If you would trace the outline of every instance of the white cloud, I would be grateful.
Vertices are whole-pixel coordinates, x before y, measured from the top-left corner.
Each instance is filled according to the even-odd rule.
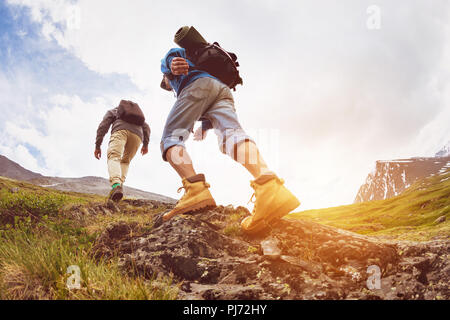
[[[0,145],[0,152],[1,154],[18,163],[23,167],[27,168],[29,170],[36,172],[40,172],[42,169],[38,164],[37,160],[29,151],[23,144],[17,144],[14,148],[3,146],[5,145]]]
[[[118,73],[127,74],[142,91],[140,95],[125,97],[122,91],[114,97],[103,97],[96,101],[84,101],[76,96],[57,96],[52,102],[52,107],[41,115],[40,129],[36,129],[36,121],[26,121],[31,115],[17,116],[23,120],[9,121],[7,134],[15,136],[10,148],[27,142],[41,150],[49,172],[65,175],[106,175],[105,163],[93,161],[91,143],[97,125],[106,109],[121,98],[130,98],[144,106],[153,131],[150,157],[137,156],[130,170],[129,183],[142,188],[174,196],[179,181],[167,163],[162,163],[159,151],[159,138],[165,119],[174,100],[170,93],[159,90],[159,60],[172,45],[173,33],[182,25],[195,25],[210,41],[218,40],[226,48],[238,53],[245,84],[235,94],[237,111],[244,128],[256,131],[263,153],[271,165],[278,165],[280,174],[305,204],[303,208],[321,207],[351,202],[376,159],[431,155],[450,138],[449,92],[450,58],[449,2],[436,1],[431,5],[424,1],[377,1],[382,13],[381,30],[370,31],[366,27],[368,1],[347,1],[345,5],[334,1],[258,1],[240,1],[237,9],[226,1],[171,2],[143,1],[130,2],[105,0],[55,1],[7,0],[11,4],[18,4],[30,7],[33,20],[42,24],[42,35],[70,51],[92,70],[103,74]],[[211,133],[207,141],[200,144],[188,143],[198,171],[205,172],[212,185],[212,191],[221,203],[244,204],[250,195],[248,184],[249,174],[218,152],[214,137]],[[274,151],[257,133],[272,129],[279,132],[278,160],[270,158]],[[74,5],[79,9],[79,27],[68,27]],[[7,94],[12,84],[2,82],[0,73],[0,92]],[[31,88],[22,86],[19,91],[28,92]]]
[[[10,148],[14,148],[15,144],[28,144],[39,150],[45,162],[46,166],[45,170],[47,174],[55,175],[74,176],[84,175],[90,168],[95,170],[95,165],[89,162],[87,155],[91,154],[96,132],[91,132],[96,125],[97,119],[102,116],[102,112],[105,108],[106,102],[101,100],[88,103],[83,102],[77,97],[55,96],[49,109],[40,112],[39,117],[42,130],[38,130],[32,123],[24,124],[13,121],[6,122],[3,134],[10,136],[10,141],[4,141]]]

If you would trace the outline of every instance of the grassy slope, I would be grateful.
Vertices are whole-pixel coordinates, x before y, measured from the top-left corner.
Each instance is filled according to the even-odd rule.
[[[89,206],[105,202],[104,197],[52,190],[22,182],[0,177],[0,299],[176,299],[177,292],[176,287],[171,285],[170,279],[158,279],[158,281],[149,281],[138,276],[125,275],[118,269],[116,260],[109,261],[95,260],[92,253],[92,246],[96,236],[112,222],[123,221],[134,221],[144,228],[151,228],[151,217],[153,212],[142,210],[142,208],[126,207],[119,213],[112,215],[94,215],[81,219],[71,219],[63,213],[68,212],[72,206]],[[68,290],[66,283],[69,276],[66,272],[69,265],[77,265],[81,270],[82,290]]]
[[[92,246],[95,239],[110,223],[121,221],[136,222],[144,230],[152,225],[151,218],[154,212],[147,209],[123,206],[120,213],[112,215],[93,215],[80,219],[70,219],[64,212],[70,212],[72,206],[94,206],[105,201],[104,197],[46,189],[31,184],[0,177],[0,299],[176,299],[176,287],[170,284],[170,279],[159,279],[156,283],[137,276],[123,274],[117,266],[117,260],[98,261],[93,258]],[[291,214],[292,218],[307,219],[364,234],[390,236],[401,239],[426,240],[436,236],[450,236],[450,171],[446,175],[430,178],[411,187],[401,195],[391,199],[317,210],[313,210]],[[77,265],[81,268],[82,290],[68,290],[66,283],[69,276],[66,272],[69,265]],[[435,223],[436,218],[444,215],[448,218],[441,224]]]
[[[374,201],[331,208],[312,210],[291,214],[292,218],[306,219],[363,234],[383,236],[406,240],[428,240],[436,236],[450,237],[450,171],[443,175],[429,178],[412,186],[399,196],[386,200]],[[435,220],[441,216],[446,216],[446,222],[436,224]]]

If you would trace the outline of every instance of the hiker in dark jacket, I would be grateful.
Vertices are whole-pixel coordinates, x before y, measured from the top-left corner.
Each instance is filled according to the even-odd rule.
[[[112,124],[111,135],[107,152],[107,160],[109,176],[110,176],[111,190],[109,198],[114,201],[120,201],[123,196],[123,187],[128,171],[130,162],[136,154],[139,147],[142,142],[141,154],[144,155],[148,153],[148,148],[150,133],[150,127],[146,122],[141,126],[120,119],[118,115],[118,107],[107,111],[97,130],[94,155],[96,159],[101,159],[101,145],[104,137]]]
[[[183,48],[172,48],[161,62],[161,70],[164,75],[161,87],[165,89],[174,88],[177,98],[166,122],[161,142],[162,158],[169,162],[182,179],[183,186],[185,193],[173,210],[164,215],[162,219],[167,220],[177,215],[215,206],[215,201],[208,189],[210,187],[203,174],[196,174],[190,157],[185,148],[185,142],[193,130],[194,122],[202,120],[202,125],[195,134],[195,139],[200,141],[204,138],[207,129],[214,128],[219,138],[219,146],[221,151],[240,163],[252,174],[255,180],[250,183],[255,192],[255,206],[251,215],[243,220],[241,224],[243,230],[248,233],[254,233],[258,232],[296,208],[300,203],[296,197],[283,185],[284,181],[271,172],[262,158],[254,141],[245,133],[239,122],[234,105],[234,101],[230,88],[218,79],[203,69],[199,68],[189,59],[190,47],[209,45],[203,37],[192,27],[181,27],[175,35],[175,42]],[[232,178],[229,185],[232,189]]]

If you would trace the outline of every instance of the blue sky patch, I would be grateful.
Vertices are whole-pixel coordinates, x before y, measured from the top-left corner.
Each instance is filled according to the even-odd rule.
[[[7,121],[19,123],[26,127],[30,125],[45,136],[47,131],[38,112],[45,111],[51,107],[50,99],[55,95],[78,96],[84,101],[91,101],[96,98],[121,93],[125,96],[140,91],[127,75],[114,73],[106,74],[100,74],[89,69],[82,61],[67,50],[63,48],[54,40],[47,40],[42,33],[40,24],[32,20],[30,9],[23,6],[9,5],[0,0],[0,103],[3,107],[0,117],[0,128],[4,128]],[[28,149],[41,167],[47,167],[40,151],[32,145],[21,143]],[[61,24],[55,28],[64,28]]]
[[[0,72],[12,80],[19,71],[25,73],[41,86],[48,90],[43,90],[46,96],[50,93],[56,94],[77,95],[84,100],[88,100],[103,95],[111,93],[136,91],[138,90],[127,75],[115,74],[102,75],[89,69],[82,61],[60,46],[54,40],[49,41],[44,38],[40,31],[41,25],[30,20],[30,10],[22,7],[10,6],[0,1]]]

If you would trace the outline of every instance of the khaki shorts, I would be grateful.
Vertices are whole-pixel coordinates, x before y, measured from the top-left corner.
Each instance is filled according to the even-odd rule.
[[[118,183],[123,184],[126,178],[131,160],[133,159],[141,143],[141,139],[139,136],[128,130],[119,130],[112,133],[110,139],[107,152],[108,165],[108,169],[111,185]]]
[[[244,131],[239,123],[234,104],[234,100],[230,89],[223,83],[215,79],[208,77],[204,77],[198,79],[183,89],[175,104],[170,112],[165,125],[161,143],[161,150],[163,159],[167,162],[166,153],[168,149],[176,145],[184,145],[193,129],[195,122],[201,119],[209,119],[218,137],[219,147],[222,152],[231,155],[233,154],[235,145],[243,141],[253,141]]]

